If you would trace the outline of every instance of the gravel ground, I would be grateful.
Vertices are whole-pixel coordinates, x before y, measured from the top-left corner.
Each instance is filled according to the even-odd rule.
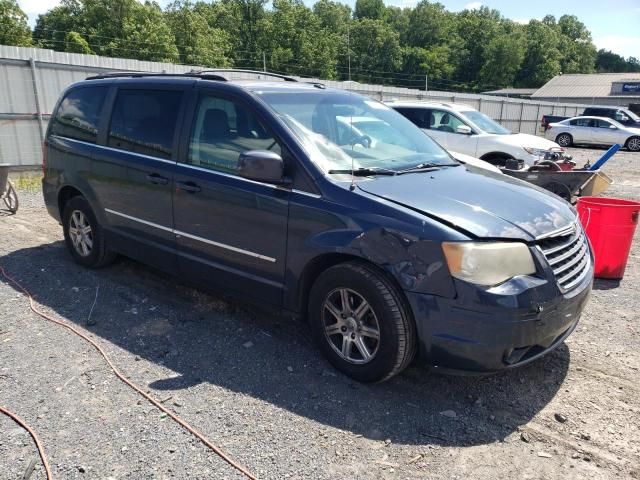
[[[61,227],[47,215],[38,190],[21,189],[18,215],[0,215],[0,264],[32,292],[47,312],[82,329],[103,346],[120,369],[263,479],[514,479],[640,479],[640,382],[640,325],[638,312],[640,229],[637,234],[624,281],[598,281],[578,329],[561,348],[530,366],[490,377],[476,378],[437,376],[416,365],[395,379],[380,385],[360,385],[334,371],[312,346],[305,324],[246,310],[241,305],[197,291],[126,258],[101,271],[85,270],[72,262],[63,245]],[[40,434],[56,479],[233,479],[242,477],[193,437],[117,379],[94,350],[81,339],[29,312],[27,299],[3,279],[0,290],[0,404],[22,416]],[[0,415],[0,479],[20,479],[37,452],[29,436],[8,418]],[[618,153],[605,169],[616,181],[606,195],[640,200],[640,154]],[[601,149],[574,149],[578,162],[599,157]],[[45,478],[39,460],[31,479]]]

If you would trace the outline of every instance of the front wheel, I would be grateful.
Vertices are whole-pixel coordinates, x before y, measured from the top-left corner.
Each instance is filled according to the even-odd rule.
[[[65,242],[72,256],[77,263],[92,268],[99,268],[112,262],[116,255],[106,247],[104,233],[93,211],[85,198],[77,196],[70,199],[65,206],[63,214],[63,227]]]
[[[627,149],[633,152],[637,152],[640,151],[640,137],[631,137],[627,142]]]
[[[358,262],[347,262],[330,268],[321,274],[314,284],[310,294],[309,317],[314,337],[321,350],[334,367],[356,380],[364,382],[377,382],[386,380],[399,373],[407,367],[415,355],[417,344],[415,326],[409,310],[401,294],[390,281],[372,267]]]
[[[560,133],[556,138],[556,143],[562,147],[569,147],[572,145],[573,141],[572,137],[570,134],[564,133]]]

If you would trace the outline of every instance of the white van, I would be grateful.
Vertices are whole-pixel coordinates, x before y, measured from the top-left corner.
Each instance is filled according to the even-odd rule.
[[[393,101],[388,104],[419,127],[446,149],[479,158],[495,165],[503,166],[507,159],[522,159],[527,166],[533,165],[538,161],[551,158],[556,154],[564,154],[564,149],[552,141],[532,135],[511,132],[486,115],[466,105],[460,104],[413,101]]]

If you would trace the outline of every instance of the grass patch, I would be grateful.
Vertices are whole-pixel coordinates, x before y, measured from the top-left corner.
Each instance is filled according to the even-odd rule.
[[[10,179],[17,190],[22,191],[32,192],[36,192],[41,190],[41,178],[42,178],[40,174],[26,173],[15,173],[10,175]]]

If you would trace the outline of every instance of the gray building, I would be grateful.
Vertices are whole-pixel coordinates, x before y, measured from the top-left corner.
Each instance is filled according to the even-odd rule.
[[[568,74],[556,76],[539,89],[531,96],[532,100],[559,102],[564,102],[599,105],[615,105],[627,107],[631,104],[640,104],[640,73],[603,73],[599,74]]]

